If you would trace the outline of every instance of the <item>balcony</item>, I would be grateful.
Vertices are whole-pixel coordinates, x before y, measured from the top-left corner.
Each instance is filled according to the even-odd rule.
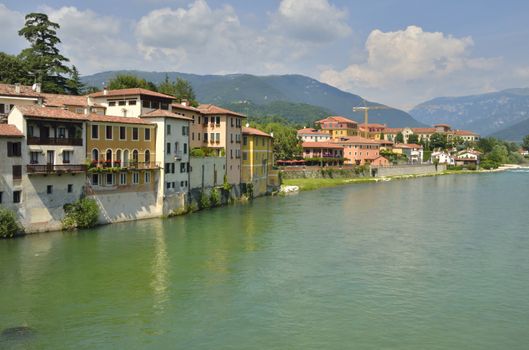
[[[47,145],[68,146],[83,146],[83,138],[44,138],[31,136],[27,136],[27,145]]]
[[[179,150],[175,152],[175,159],[177,160],[181,160],[182,158],[182,152],[183,151]]]
[[[116,172],[130,170],[145,170],[156,169],[160,168],[160,162],[140,162],[132,160],[128,162],[114,161],[115,162],[106,161],[98,161],[100,162],[93,161],[88,169],[89,172]]]
[[[27,174],[47,174],[78,173],[82,173],[87,170],[87,166],[83,164],[68,164],[58,165],[50,164],[40,165],[36,164],[27,165]]]

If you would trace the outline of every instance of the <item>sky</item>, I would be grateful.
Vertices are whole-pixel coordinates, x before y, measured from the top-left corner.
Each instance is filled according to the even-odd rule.
[[[116,69],[136,69],[150,71],[174,71],[199,74],[249,73],[258,75],[303,74],[367,99],[408,110],[417,104],[436,97],[470,95],[517,87],[529,87],[529,1],[505,0],[364,0],[360,1],[330,0],[132,0],[127,1],[0,0],[0,50],[16,55],[28,43],[16,34],[24,22],[24,15],[31,12],[43,12],[60,25],[61,50],[84,75]]]

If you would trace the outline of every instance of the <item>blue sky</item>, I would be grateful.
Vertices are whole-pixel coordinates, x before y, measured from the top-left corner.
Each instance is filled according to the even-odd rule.
[[[203,74],[248,73],[261,75],[294,73],[307,75],[369,99],[406,109],[433,97],[475,94],[508,88],[529,86],[529,1],[468,0],[464,1],[392,0],[363,1],[323,0],[283,0],[265,1],[221,0],[185,0],[75,1],[50,0],[0,1],[0,23],[4,23],[0,38],[4,52],[16,53],[27,44],[15,34],[23,23],[23,14],[35,11],[45,12],[61,26],[60,36],[63,42],[63,51],[83,74],[122,68],[155,71],[167,70]]]

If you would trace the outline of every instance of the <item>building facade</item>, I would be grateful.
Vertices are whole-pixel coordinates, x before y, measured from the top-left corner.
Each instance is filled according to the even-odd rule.
[[[331,139],[338,139],[343,137],[354,136],[358,135],[358,124],[357,122],[341,116],[331,116],[321,120],[315,122],[320,126],[322,131],[326,131],[331,135]]]
[[[242,167],[241,182],[245,184],[252,184],[254,196],[258,196],[267,194],[269,185],[269,178],[272,173],[272,167],[274,162],[273,155],[273,137],[265,132],[247,126],[242,129],[243,140],[242,145]]]

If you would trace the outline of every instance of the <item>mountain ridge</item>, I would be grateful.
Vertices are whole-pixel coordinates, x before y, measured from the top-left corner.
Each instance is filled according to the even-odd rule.
[[[362,97],[336,88],[309,77],[297,74],[259,76],[241,73],[224,75],[200,75],[188,73],[172,72],[152,72],[133,70],[122,70],[118,71],[106,71],[83,77],[82,81],[89,86],[93,86],[101,88],[103,83],[107,82],[118,74],[132,74],[157,84],[163,81],[166,76],[172,81],[178,77],[189,81],[195,91],[198,100],[203,103],[213,103],[227,108],[228,106],[238,112],[243,112],[248,109],[248,103],[252,106],[251,110],[255,117],[262,117],[271,116],[270,113],[282,113],[285,119],[305,124],[312,122],[323,114],[343,115],[359,122],[363,121],[363,113],[352,112],[352,106],[363,106],[364,101]],[[425,125],[413,119],[407,112],[389,107],[385,110],[376,110],[369,113],[371,123],[384,123],[391,127],[416,127]],[[308,112],[314,111],[315,115],[308,115],[302,119],[299,115],[304,111]],[[277,109],[279,101],[285,110]],[[375,102],[368,102],[368,105],[383,105]]]

